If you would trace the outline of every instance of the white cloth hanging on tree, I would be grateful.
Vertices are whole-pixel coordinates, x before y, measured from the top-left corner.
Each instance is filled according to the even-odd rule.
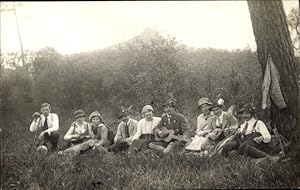
[[[282,94],[279,81],[280,81],[280,76],[278,71],[271,58],[271,56],[269,56],[267,61],[262,88],[262,109],[265,109],[270,108],[271,104],[271,99],[278,109],[283,109],[283,108],[287,107],[286,103]]]

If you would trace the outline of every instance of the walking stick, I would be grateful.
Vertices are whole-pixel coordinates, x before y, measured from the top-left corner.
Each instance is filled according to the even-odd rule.
[[[36,141],[36,137],[37,133],[38,130],[36,130],[34,137],[33,144],[32,142],[32,147],[34,147]]]
[[[282,142],[277,129],[276,125],[274,123],[274,127],[273,131],[275,135],[275,137],[276,135],[279,140],[281,151],[283,156],[285,156],[285,154]]]
[[[32,146],[33,148],[36,142],[36,137],[39,130],[39,126],[40,126],[41,119],[40,119],[37,125],[38,126],[36,131],[35,132],[35,133],[34,137]]]

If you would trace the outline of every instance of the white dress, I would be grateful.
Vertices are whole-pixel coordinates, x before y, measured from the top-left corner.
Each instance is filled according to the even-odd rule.
[[[192,138],[192,142],[184,148],[187,150],[196,151],[200,151],[205,150],[207,145],[210,145],[210,139],[206,138],[208,137],[203,137],[200,133],[206,130],[210,130],[208,128],[208,123],[207,121],[208,117],[212,116],[212,114],[208,115],[209,116],[204,116],[204,114],[202,114],[198,116],[197,121],[197,126],[196,135]]]

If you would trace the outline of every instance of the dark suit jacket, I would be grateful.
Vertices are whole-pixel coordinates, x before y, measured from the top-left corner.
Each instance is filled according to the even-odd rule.
[[[166,127],[167,129],[171,129],[175,131],[175,135],[182,135],[188,138],[190,138],[192,134],[192,133],[187,120],[182,114],[176,112],[172,114],[170,118],[170,123],[168,122],[168,118],[167,114],[163,114],[161,120],[155,128],[153,129],[154,135],[157,135],[157,133],[162,127]]]

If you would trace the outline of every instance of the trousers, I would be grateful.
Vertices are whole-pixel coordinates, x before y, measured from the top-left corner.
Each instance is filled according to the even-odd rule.
[[[58,132],[54,131],[49,135],[48,133],[45,133],[42,140],[39,140],[37,146],[42,145],[46,146],[48,150],[50,150],[55,151],[57,148],[58,142],[60,135]]]
[[[250,157],[255,158],[262,158],[266,156],[267,155],[266,150],[267,146],[265,143],[261,142],[260,144],[256,143],[253,139],[256,137],[262,136],[260,135],[262,134],[255,132],[245,136],[242,140],[240,136],[238,136],[232,140],[227,142],[224,146],[222,151],[221,154],[226,157],[228,157],[231,150],[233,150],[237,149],[239,154],[244,154]]]

